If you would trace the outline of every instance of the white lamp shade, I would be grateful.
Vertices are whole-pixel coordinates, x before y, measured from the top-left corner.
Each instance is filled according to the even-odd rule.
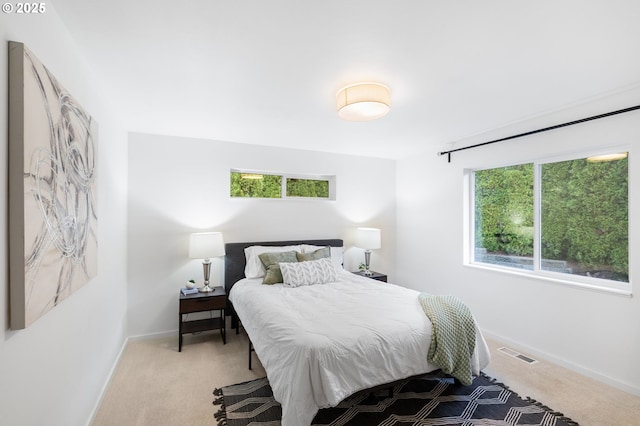
[[[191,234],[190,241],[189,258],[205,259],[214,257],[225,256],[225,248],[222,233],[218,232],[207,232],[205,233],[197,233]]]
[[[390,108],[390,89],[383,84],[367,82],[349,85],[339,90],[336,96],[337,104],[337,109],[339,117],[349,121],[367,121],[376,119],[386,115]]]
[[[377,249],[381,248],[381,234],[380,229],[374,228],[357,228],[356,232],[355,245],[358,247],[365,249]]]

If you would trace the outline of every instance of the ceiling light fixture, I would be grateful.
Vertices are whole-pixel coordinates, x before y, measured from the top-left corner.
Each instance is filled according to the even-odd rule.
[[[363,82],[349,85],[339,90],[336,95],[337,103],[337,110],[339,117],[349,121],[367,121],[379,118],[387,114],[390,108],[390,88],[380,83],[368,82]]]

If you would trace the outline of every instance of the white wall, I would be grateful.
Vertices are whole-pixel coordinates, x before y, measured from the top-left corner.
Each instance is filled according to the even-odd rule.
[[[341,238],[345,240],[346,258],[345,269],[355,270],[364,257],[362,250],[353,247],[353,232],[357,226],[379,227],[382,231],[382,248],[373,252],[371,260],[372,269],[387,273],[394,279],[395,248],[395,161],[362,157],[207,140],[140,134],[130,134],[129,142],[128,262],[129,336],[154,334],[178,330],[178,289],[190,278],[202,281],[202,261],[188,259],[189,233],[204,230],[222,231],[226,242],[265,241],[316,238]],[[229,195],[229,176],[231,168],[278,172],[337,176],[337,200],[231,199]],[[220,260],[213,263],[212,279],[215,284],[222,284],[222,265]]]
[[[529,353],[544,357],[629,391],[640,394],[640,300],[637,282],[640,269],[640,198],[636,195],[640,183],[640,170],[637,159],[640,154],[640,111],[625,114],[453,154],[451,163],[444,157],[438,157],[435,150],[397,163],[397,281],[422,291],[456,294],[470,305],[484,330]],[[574,288],[544,281],[463,266],[463,169],[468,168],[502,165],[506,162],[520,162],[610,145],[630,144],[630,266],[635,294],[633,298]],[[640,92],[638,88],[628,91],[464,141],[457,146],[468,145],[636,105]]]
[[[98,238],[99,248],[98,275],[83,287],[26,329],[15,331],[9,329],[7,205],[7,196],[2,198],[0,212],[0,234],[5,242],[0,248],[0,275],[4,277],[5,287],[0,293],[0,408],[0,423],[8,425],[80,425],[88,423],[126,336],[126,134],[117,124],[89,71],[78,55],[76,48],[51,4],[47,3],[46,13],[39,15],[0,14],[0,128],[1,140],[0,157],[0,188],[7,188],[8,64],[8,40],[23,42],[51,71],[97,121],[99,126],[98,153]]]

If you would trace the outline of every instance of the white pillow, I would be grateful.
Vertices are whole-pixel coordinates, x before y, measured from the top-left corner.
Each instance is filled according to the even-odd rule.
[[[295,245],[293,246],[250,246],[244,249],[246,261],[245,272],[245,278],[257,278],[265,276],[266,272],[261,261],[258,256],[263,253],[268,252],[278,252],[293,251],[302,252],[301,245]]]
[[[323,284],[337,281],[337,273],[334,265],[331,259],[327,258],[323,259],[293,263],[279,263],[283,278],[284,284],[291,287],[307,286],[317,284]]]
[[[331,257],[335,267],[338,269],[343,269],[343,259],[344,247],[334,247],[330,247]],[[310,253],[327,246],[320,246],[304,244],[300,246],[303,253]]]

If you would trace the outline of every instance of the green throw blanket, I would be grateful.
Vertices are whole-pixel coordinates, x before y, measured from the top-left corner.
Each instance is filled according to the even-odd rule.
[[[437,296],[421,293],[419,297],[420,304],[433,326],[428,357],[428,361],[440,367],[443,372],[456,378],[466,386],[472,383],[471,359],[475,350],[476,332],[474,319],[468,307],[459,299],[450,295]]]

